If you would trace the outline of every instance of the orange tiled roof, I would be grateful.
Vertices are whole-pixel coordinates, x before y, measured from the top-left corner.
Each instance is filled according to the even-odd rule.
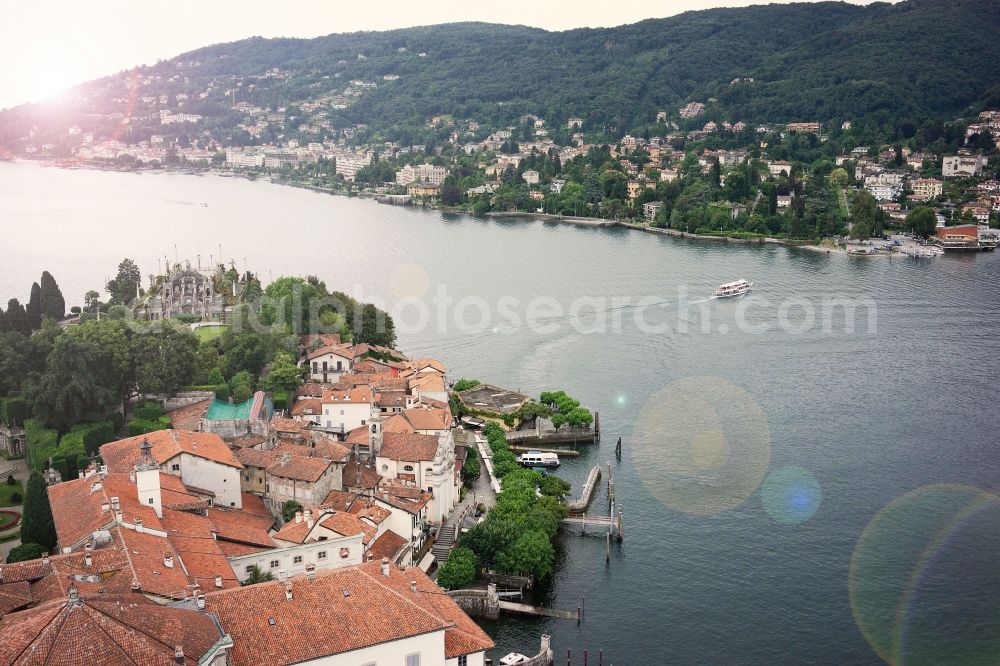
[[[304,426],[303,422],[288,418],[274,417],[270,422],[272,430],[279,432],[288,432],[297,433],[301,431]]]
[[[175,663],[175,647],[183,648],[183,663],[194,666],[222,635],[209,615],[190,610],[164,607],[152,603],[140,595],[131,594],[115,597],[80,597],[78,601],[59,599],[28,610],[6,616],[0,624],[0,664],[140,664],[147,665]]]
[[[359,386],[352,389],[346,390],[332,390],[324,391],[322,399],[322,404],[371,404],[374,400],[374,396],[371,387],[367,386]]]
[[[415,429],[408,419],[403,414],[399,413],[391,416],[383,421],[382,426],[383,433],[415,433]]]
[[[447,430],[450,426],[450,415],[446,410],[438,409],[409,409],[403,411],[403,415],[409,422],[415,430]]]
[[[139,447],[143,440],[148,440],[152,447],[152,455],[160,465],[183,452],[221,464],[242,469],[242,465],[235,459],[231,450],[219,436],[212,433],[177,430],[163,430],[105,444],[100,447],[101,458],[112,472],[129,472],[139,460],[141,455]]]
[[[132,529],[119,528],[119,532],[135,577],[140,584],[142,592],[172,598],[182,598],[189,593],[191,581],[186,576],[180,564],[177,552],[168,539],[145,531],[140,533]],[[173,559],[173,568],[167,567],[164,562],[164,555],[171,555]]]
[[[283,478],[314,483],[323,477],[332,465],[331,461],[327,459],[285,453],[266,468],[266,472],[271,475]]]
[[[34,601],[30,584],[25,581],[0,584],[0,617],[14,611],[27,607]]]
[[[269,514],[265,516],[256,515],[239,510],[212,507],[207,510],[208,517],[214,525],[220,540],[235,541],[258,546],[273,547],[273,542],[267,534],[274,523],[274,518]]]
[[[349,361],[353,359],[355,355],[350,349],[341,345],[324,345],[309,353],[307,357],[310,361],[321,356],[332,354]]]
[[[327,507],[334,510],[343,511],[350,510],[358,496],[350,492],[341,490],[331,490],[321,504],[323,507]]]
[[[368,549],[366,554],[370,556],[375,560],[380,561],[384,557],[393,562],[402,548],[408,544],[406,539],[387,529],[385,532],[372,542]]]
[[[184,430],[196,430],[201,420],[205,418],[212,401],[209,398],[201,401],[172,410],[168,413],[172,428]]]
[[[312,579],[297,577],[291,579],[292,599],[286,600],[285,583],[276,581],[207,594],[207,610],[216,612],[225,630],[233,637],[232,665],[240,666],[259,663],[260,654],[267,654],[269,662],[275,666],[298,663],[438,631],[445,631],[446,655],[449,659],[467,653],[454,650],[472,647],[471,653],[493,648],[493,642],[471,621],[463,622],[464,614],[450,598],[418,569],[389,566],[389,576],[381,576],[379,561],[320,572]],[[417,593],[410,590],[410,580],[416,581]],[[459,636],[449,641],[449,632],[459,632]]]
[[[359,464],[355,459],[345,465],[342,473],[343,487],[351,489],[355,488],[368,489],[373,489],[382,481],[382,477],[374,470]]]
[[[322,412],[322,402],[320,398],[304,398],[296,400],[292,405],[291,410],[292,416],[306,417],[311,416],[319,416]]]
[[[354,444],[370,444],[370,431],[367,426],[360,426],[348,432],[345,441],[345,443],[353,445]]]
[[[247,468],[255,468],[264,469],[270,465],[276,460],[277,456],[274,450],[266,450],[247,448],[236,451],[236,458]]]
[[[434,435],[429,435],[406,433],[384,432],[382,446],[377,456],[398,461],[414,462],[433,461],[438,447],[438,438]]]

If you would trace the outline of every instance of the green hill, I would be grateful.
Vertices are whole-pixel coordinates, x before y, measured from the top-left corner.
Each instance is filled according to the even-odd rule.
[[[960,113],[986,96],[998,97],[1000,78],[1000,4],[994,0],[908,0],[902,3],[861,6],[835,2],[771,5],[694,12],[612,28],[551,32],[527,27],[472,23],[439,25],[384,32],[338,34],[309,40],[256,38],[206,47],[165,61],[79,86],[59,107],[28,105],[0,113],[0,144],[14,149],[34,124],[39,138],[65,135],[66,122],[77,121],[84,130],[113,136],[117,112],[133,119],[122,138],[138,140],[154,131],[192,139],[204,128],[222,142],[248,143],[276,138],[268,132],[254,139],[236,127],[247,116],[231,108],[237,100],[272,110],[320,99],[323,120],[335,129],[363,122],[376,137],[414,144],[430,139],[427,121],[442,114],[498,128],[529,112],[548,120],[550,127],[564,127],[568,116],[583,117],[586,130],[615,136],[648,128],[662,109],[676,119],[678,107],[688,101],[715,99],[702,118],[769,121],[867,119],[889,125],[903,118]],[[159,131],[158,106],[148,99],[168,94],[173,110],[205,116],[199,127],[172,125]],[[297,123],[308,123],[311,115],[292,108],[283,137],[295,136]],[[376,84],[338,103],[327,98],[344,94],[353,80]],[[178,110],[174,98],[178,93],[189,97]],[[275,67],[282,72],[265,77]]]

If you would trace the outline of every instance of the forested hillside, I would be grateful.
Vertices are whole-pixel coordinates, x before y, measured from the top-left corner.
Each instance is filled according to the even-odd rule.
[[[254,143],[235,128],[245,115],[231,108],[240,101],[271,111],[318,99],[328,126],[340,128],[363,122],[378,137],[407,144],[424,141],[429,119],[442,114],[498,128],[529,112],[549,121],[549,127],[564,127],[568,116],[581,116],[588,132],[617,136],[650,126],[661,109],[677,120],[677,108],[686,102],[711,100],[703,118],[766,122],[866,120],[889,126],[903,118],[961,113],[987,96],[1000,97],[1000,4],[994,0],[911,0],[862,6],[833,2],[772,5],[694,12],[612,28],[550,32],[534,28],[475,23],[441,25],[390,31],[331,35],[311,40],[254,38],[200,49],[170,60],[79,86],[70,97],[54,105],[29,105],[0,113],[0,145],[13,146],[35,124],[44,136],[47,125],[87,117],[99,132],[98,115],[120,114],[140,120],[160,109],[148,96],[168,95],[172,109],[203,116],[202,126],[228,143]],[[329,104],[329,96],[345,96],[346,102]]]

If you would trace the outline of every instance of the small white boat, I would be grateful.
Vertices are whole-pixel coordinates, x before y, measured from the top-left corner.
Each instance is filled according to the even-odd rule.
[[[501,666],[515,666],[529,662],[529,658],[521,653],[513,652],[501,658],[499,662]]]
[[[715,296],[720,298],[741,296],[747,294],[752,290],[754,284],[744,279],[740,279],[733,282],[721,285],[715,290]]]
[[[557,454],[549,452],[533,451],[529,451],[520,455],[518,460],[521,465],[528,467],[558,467],[560,462]]]

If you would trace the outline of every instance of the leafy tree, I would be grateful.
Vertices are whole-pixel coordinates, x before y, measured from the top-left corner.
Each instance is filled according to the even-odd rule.
[[[290,355],[281,352],[276,358],[265,377],[261,380],[261,388],[267,392],[292,391],[300,385],[303,370],[295,364]]]
[[[254,377],[249,371],[241,371],[232,377],[229,383],[230,395],[234,403],[242,403],[249,399],[253,394]]]
[[[843,188],[848,184],[849,176],[846,170],[842,167],[838,167],[831,172],[829,178],[831,184]]]
[[[474,580],[477,572],[478,562],[475,552],[468,548],[460,546],[452,550],[447,560],[438,571],[437,582],[443,589],[450,590],[464,588]]]
[[[42,273],[40,284],[40,300],[41,316],[50,318],[56,321],[61,320],[65,314],[66,307],[64,298],[58,285],[53,277],[47,270]]]
[[[167,321],[152,332],[145,334],[134,334],[131,338],[130,355],[134,370],[135,392],[139,394],[171,394],[177,391],[180,387],[191,383],[196,371],[198,340],[190,330]]]
[[[372,304],[364,304],[362,307],[360,320],[356,321],[352,328],[356,342],[388,347],[392,347],[395,342],[394,324],[392,318],[385,312],[380,310]]]
[[[23,306],[19,303],[18,299],[14,298],[9,300],[4,319],[4,330],[19,333],[25,336],[30,335],[32,330],[30,320]]]
[[[547,418],[552,415],[552,410],[547,405],[532,401],[528,401],[523,405],[519,411],[519,416],[522,421],[533,422],[539,417]]]
[[[46,488],[46,484],[41,474],[36,471],[30,475],[26,490],[21,530],[21,538],[23,543],[39,544],[49,552],[56,546],[57,537]]]
[[[463,465],[461,472],[462,479],[467,485],[479,478],[481,474],[481,467],[478,454],[474,449],[467,449],[467,457]]]
[[[302,510],[302,505],[293,500],[286,500],[282,506],[282,518],[285,523],[289,522],[294,519],[296,512]]]
[[[919,237],[926,238],[935,233],[937,224],[936,215],[932,208],[925,206],[916,206],[907,216],[905,222],[906,229]]]
[[[17,562],[27,561],[37,559],[50,552],[45,547],[36,543],[24,542],[22,544],[11,549],[6,558],[6,563],[11,564]]]
[[[37,330],[41,325],[42,312],[41,305],[41,290],[40,286],[37,282],[32,284],[29,301],[25,308],[26,313],[32,330]]]
[[[553,475],[544,476],[539,484],[539,490],[545,495],[554,497],[561,500],[571,489],[571,484],[560,477]]]
[[[554,549],[549,536],[544,532],[537,529],[520,534],[510,546],[497,554],[497,565],[506,571],[531,575],[542,579],[552,573],[554,565]]]
[[[107,283],[106,288],[111,297],[111,302],[117,304],[129,304],[136,296],[141,283],[141,274],[137,265],[133,260],[126,258],[119,265],[116,277]]]
[[[242,584],[245,585],[251,585],[264,582],[268,582],[274,580],[273,574],[269,571],[263,572],[258,565],[251,565],[248,577]]]

